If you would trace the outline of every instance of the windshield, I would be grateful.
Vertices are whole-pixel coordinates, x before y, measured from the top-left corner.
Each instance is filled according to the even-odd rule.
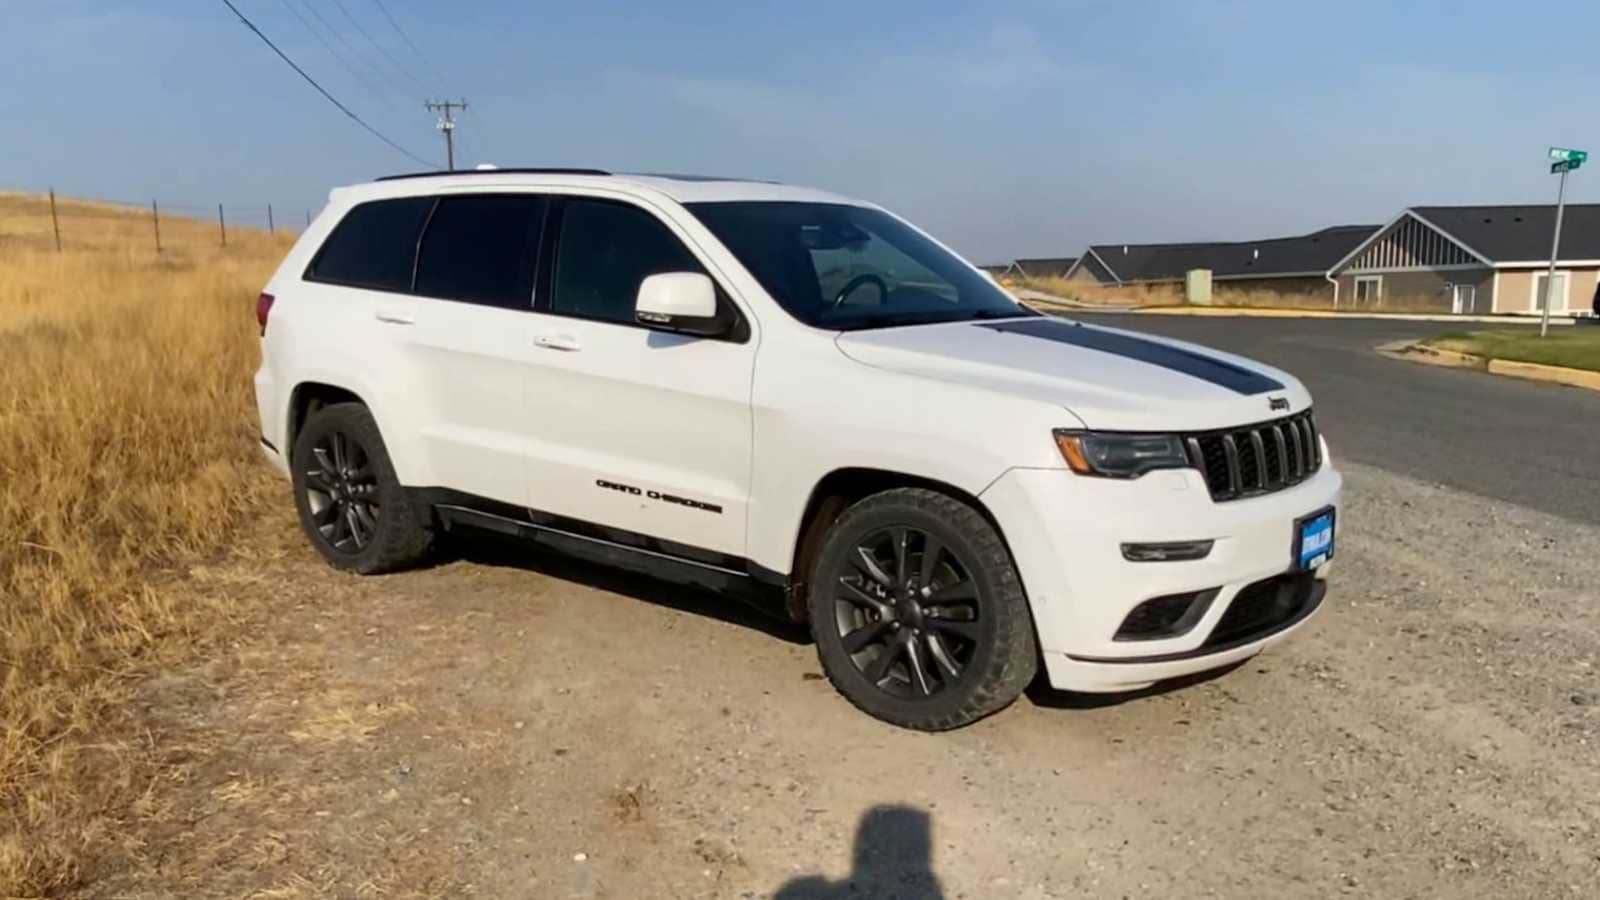
[[[904,223],[882,211],[849,205],[794,202],[716,202],[688,204],[689,208],[741,262],[784,309],[804,323],[823,328],[843,330],[1034,315],[981,274]]]

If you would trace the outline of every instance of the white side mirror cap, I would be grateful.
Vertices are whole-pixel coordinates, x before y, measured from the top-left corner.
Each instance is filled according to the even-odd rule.
[[[717,316],[717,299],[714,284],[707,275],[691,272],[671,272],[648,276],[641,282],[636,301],[636,319],[641,324],[652,327],[703,334]]]

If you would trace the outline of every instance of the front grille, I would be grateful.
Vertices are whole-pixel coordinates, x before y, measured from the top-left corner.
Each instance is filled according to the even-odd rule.
[[[1224,501],[1274,492],[1294,485],[1313,475],[1322,464],[1317,433],[1311,410],[1296,415],[1246,427],[1185,435],[1185,442],[1191,463],[1203,473],[1213,500]]]

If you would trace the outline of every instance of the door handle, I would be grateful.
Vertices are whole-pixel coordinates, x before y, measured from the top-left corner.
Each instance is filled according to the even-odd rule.
[[[391,324],[404,325],[410,325],[414,323],[414,318],[409,314],[404,312],[389,310],[379,310],[375,313],[375,317],[378,321]]]
[[[542,348],[568,352],[581,350],[581,345],[576,337],[568,334],[561,334],[557,335],[540,335],[535,338],[535,345]]]

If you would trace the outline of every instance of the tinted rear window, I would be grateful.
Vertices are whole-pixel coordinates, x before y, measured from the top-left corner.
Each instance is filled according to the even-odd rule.
[[[546,202],[542,197],[523,195],[446,196],[440,200],[423,237],[415,287],[418,294],[513,309],[531,309],[537,249]]]
[[[410,290],[418,236],[434,202],[433,197],[414,197],[368,202],[352,208],[331,234],[318,253],[306,274],[309,279],[383,290],[405,292]]]

